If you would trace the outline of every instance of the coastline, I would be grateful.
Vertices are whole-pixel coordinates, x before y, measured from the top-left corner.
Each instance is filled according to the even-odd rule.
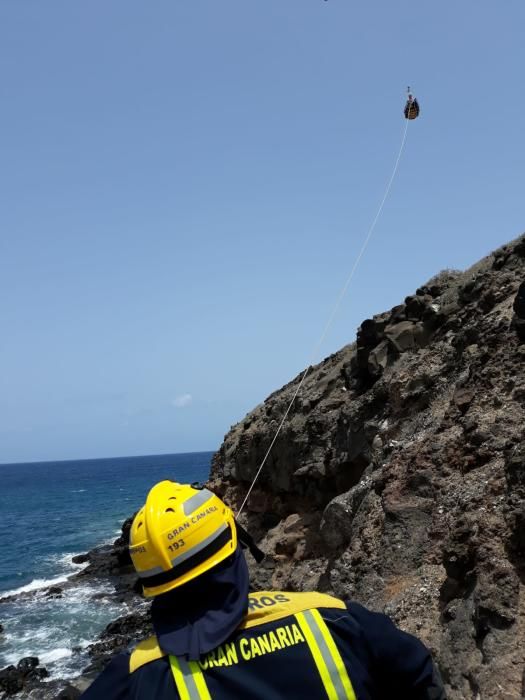
[[[71,663],[80,669],[78,675],[66,677],[54,674],[52,668],[55,659],[47,660],[52,669],[46,668],[46,660],[33,656],[21,658],[17,662],[0,669],[0,698],[34,698],[40,700],[74,700],[82,693],[115,654],[125,649],[134,641],[150,634],[149,619],[149,604],[141,595],[137,577],[132,566],[127,546],[132,517],[128,518],[122,525],[120,536],[111,544],[101,545],[85,553],[72,558],[72,564],[82,566],[81,570],[68,576],[57,577],[42,585],[36,581],[23,588],[27,588],[0,598],[0,617],[3,621],[0,634],[6,634],[10,623],[2,614],[3,605],[21,602],[26,605],[30,600],[41,604],[51,600],[62,599],[67,603],[79,590],[90,592],[90,600],[97,604],[115,603],[123,614],[111,620],[97,637],[85,645],[56,651],[69,657]]]
[[[1,499],[4,524],[2,545],[7,553],[0,570],[0,628],[0,699],[15,697],[56,698],[61,689],[75,684],[88,668],[97,668],[96,655],[105,653],[108,659],[112,654],[112,639],[121,649],[133,640],[131,629],[136,622],[140,631],[140,622],[129,618],[148,604],[131,590],[136,580],[127,551],[126,541],[129,516],[136,511],[151,484],[164,479],[186,481],[207,480],[213,452],[201,452],[71,461],[3,465],[3,491]],[[106,633],[106,627],[125,617],[126,623],[116,625]],[[72,689],[67,697],[77,697]]]

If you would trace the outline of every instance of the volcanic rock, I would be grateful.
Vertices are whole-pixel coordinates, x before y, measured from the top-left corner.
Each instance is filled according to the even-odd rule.
[[[48,676],[48,671],[43,667],[39,667],[39,659],[36,657],[25,657],[19,661],[16,667],[12,665],[0,670],[0,690],[4,691],[5,698],[19,693],[23,690],[28,690],[35,685],[39,685],[41,680]]]
[[[63,589],[61,587],[57,586],[52,586],[46,590],[46,596],[52,598],[61,598],[63,593]]]
[[[240,518],[267,554],[263,566],[251,568],[254,586],[330,592],[388,613],[400,627],[417,635],[430,647],[440,667],[451,700],[523,697],[525,672],[525,386],[525,239],[524,235],[491,254],[465,272],[443,271],[400,304],[361,323],[356,340],[309,370]],[[211,486],[238,509],[300,382],[304,372],[268,398],[227,434],[213,461]]]

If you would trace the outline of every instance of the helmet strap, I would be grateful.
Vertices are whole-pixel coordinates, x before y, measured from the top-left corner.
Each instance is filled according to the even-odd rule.
[[[241,526],[237,520],[235,520],[236,529],[237,529],[238,538],[243,548],[248,548],[257,563],[261,563],[265,556],[265,554],[256,544],[252,536]]]

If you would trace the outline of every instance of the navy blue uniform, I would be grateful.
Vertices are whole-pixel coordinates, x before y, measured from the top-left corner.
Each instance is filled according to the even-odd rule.
[[[357,700],[444,700],[445,696],[429,651],[414,637],[397,629],[387,616],[371,612],[357,603],[345,603],[333,597],[317,593],[260,592],[251,594],[248,616],[228,640],[196,662],[165,655],[154,637],[140,643],[133,651],[118,655],[82,696],[83,700],[228,700],[234,698],[251,698],[258,700],[304,699]]]

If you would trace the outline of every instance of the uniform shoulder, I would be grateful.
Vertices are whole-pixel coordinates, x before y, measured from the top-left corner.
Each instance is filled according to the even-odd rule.
[[[165,652],[161,648],[158,643],[157,637],[154,635],[138,643],[129,656],[129,673],[132,673],[146,664],[166,656]]]
[[[273,621],[311,609],[320,608],[332,608],[345,609],[346,605],[343,601],[326,594],[315,592],[299,592],[301,593],[282,591],[259,591],[250,593],[248,604],[248,613],[239,629],[243,629]]]

